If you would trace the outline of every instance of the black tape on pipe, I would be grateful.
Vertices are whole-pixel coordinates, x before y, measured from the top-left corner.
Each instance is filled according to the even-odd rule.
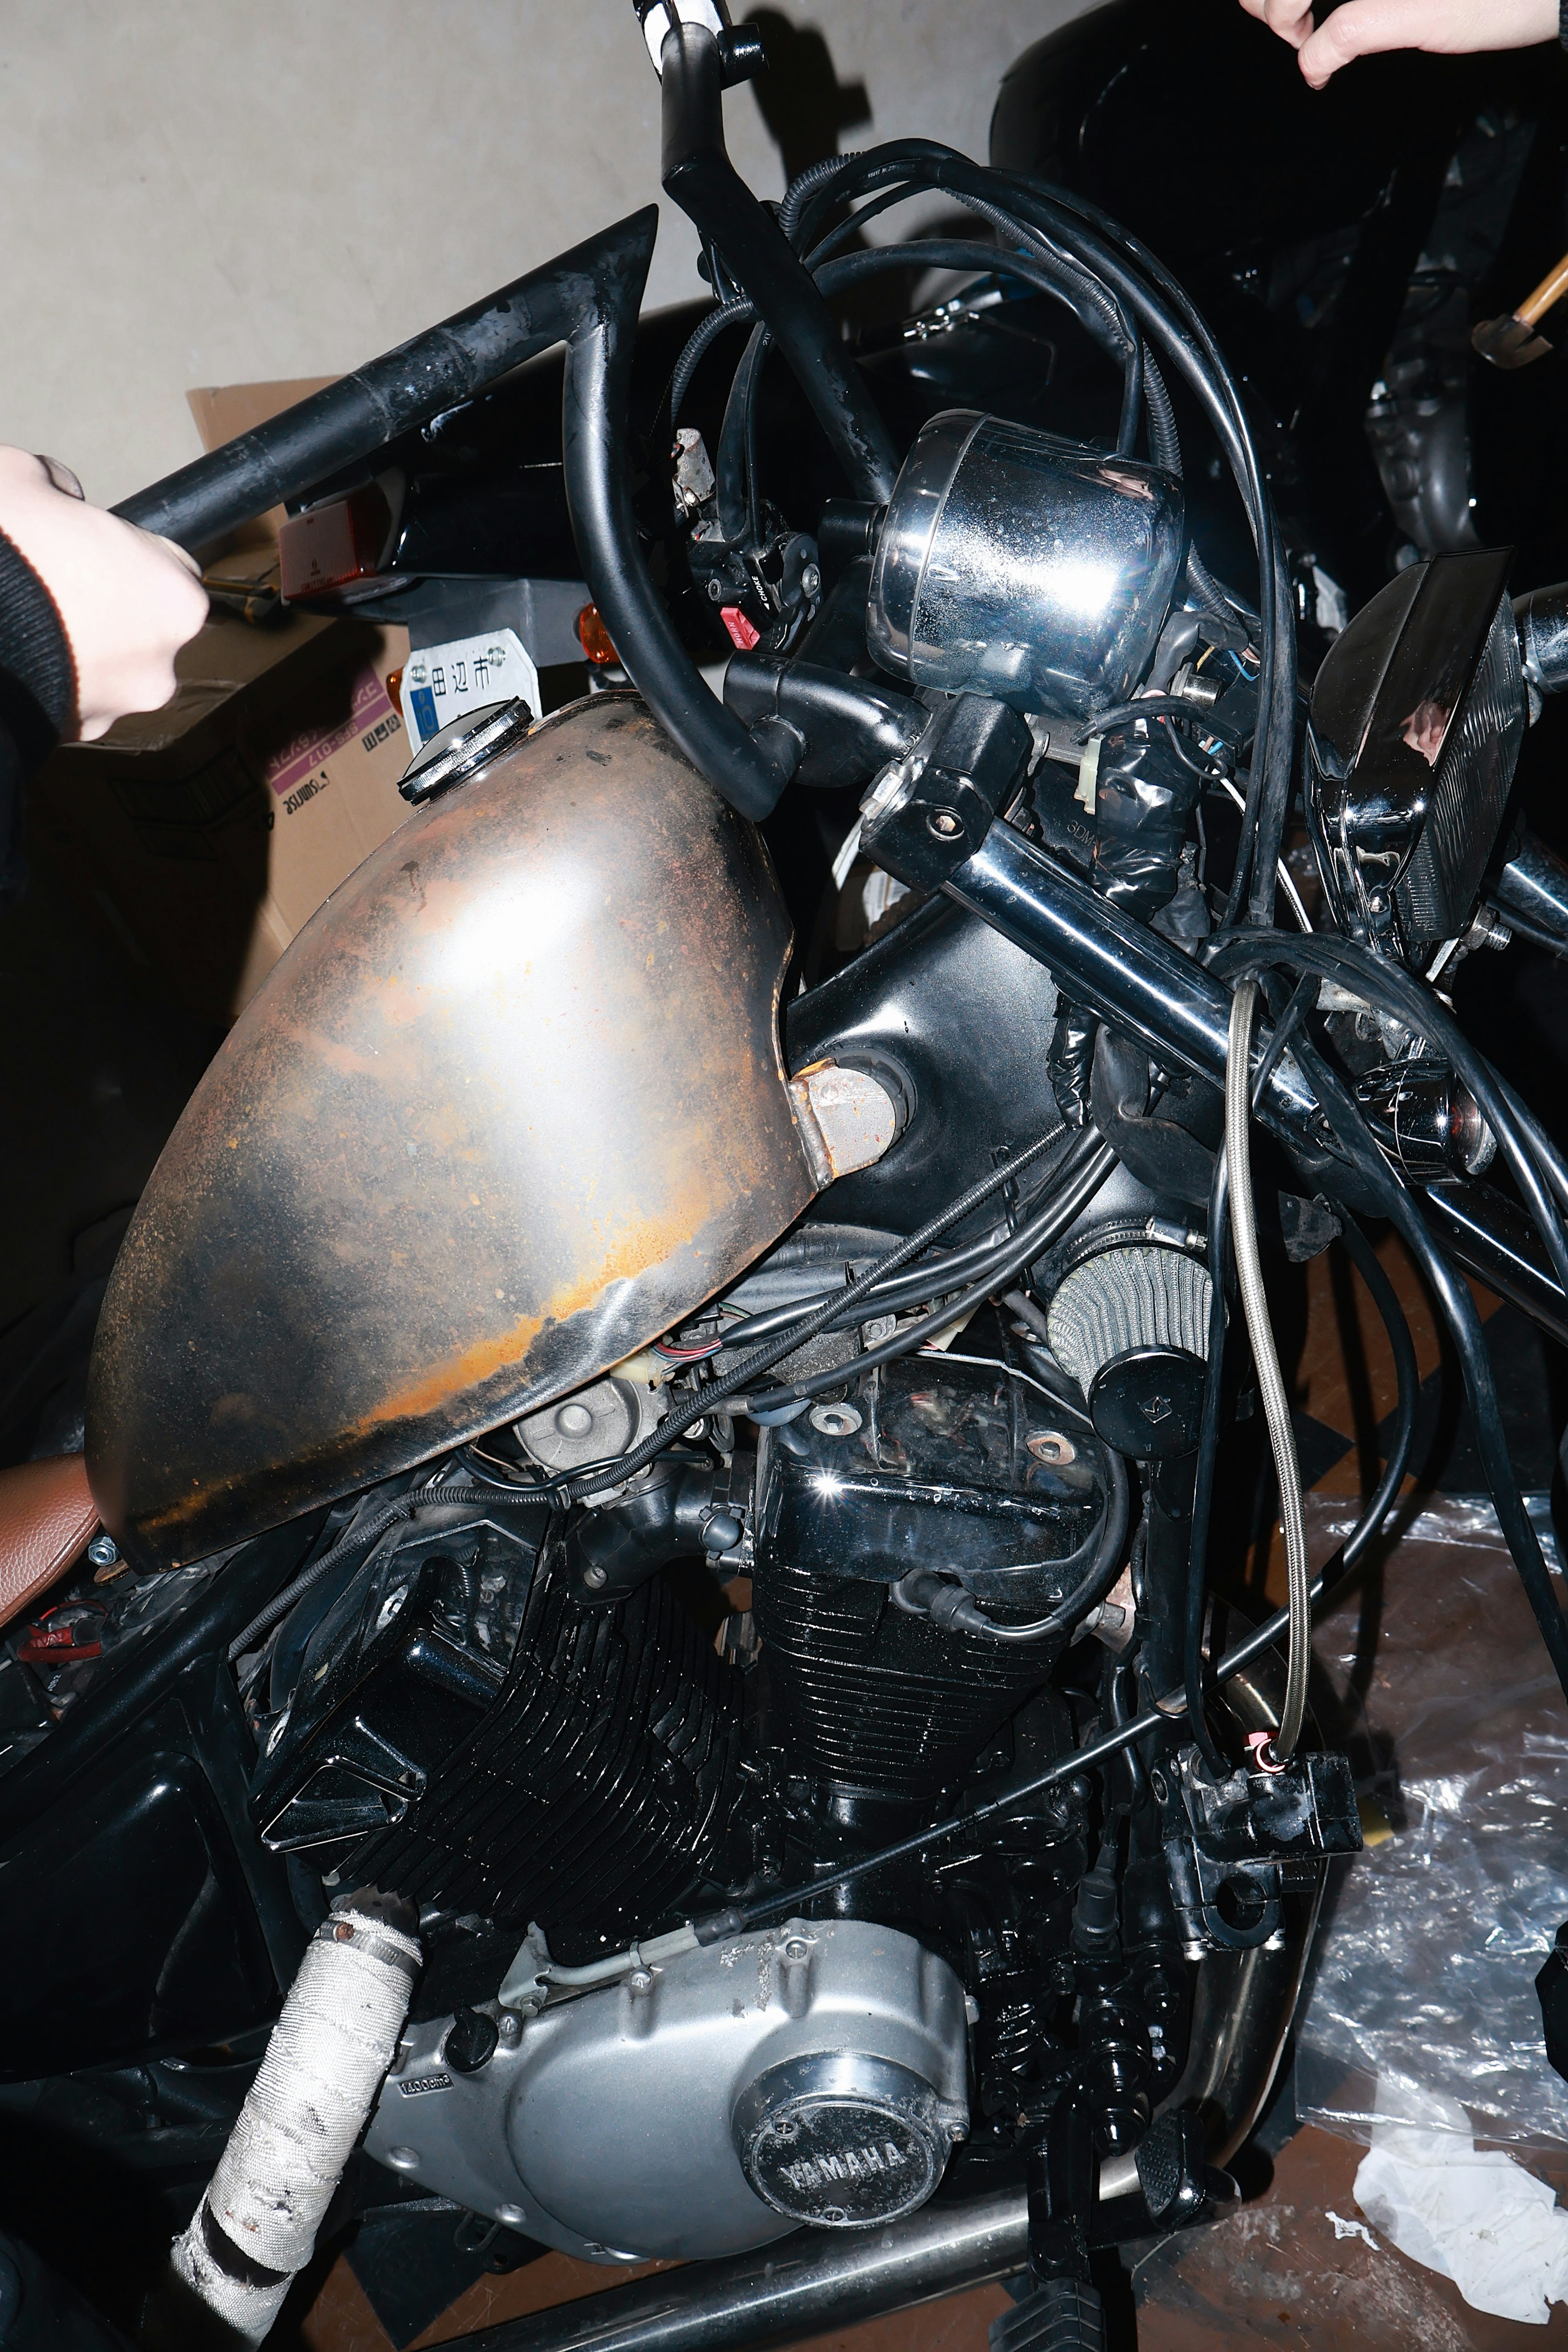
[[[651,244],[651,206],[513,282],[124,501],[114,509],[121,518],[195,550],[271,508],[299,497],[342,468],[369,457],[392,439],[477,394],[527,359],[565,338],[594,307],[605,254],[643,226]]]

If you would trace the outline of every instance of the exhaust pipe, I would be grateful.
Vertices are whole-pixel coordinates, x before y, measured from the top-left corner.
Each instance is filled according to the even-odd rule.
[[[808,2231],[741,2257],[690,2266],[453,2340],[445,2352],[727,2352],[727,2347],[783,2344],[925,2302],[1016,2273],[1026,2261],[1027,2206],[1024,2192],[1011,2188],[963,2204],[931,2203],[901,2222],[853,2235]]]

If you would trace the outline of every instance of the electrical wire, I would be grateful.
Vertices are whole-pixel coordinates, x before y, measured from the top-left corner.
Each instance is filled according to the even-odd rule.
[[[537,1504],[542,1498],[538,1487],[468,1486],[448,1487],[437,1485],[412,1489],[349,1528],[322,1554],[309,1564],[262,1608],[230,1643],[226,1655],[232,1665],[332,1569],[357,1551],[368,1549],[393,1527],[414,1517],[419,1509],[437,1504],[465,1506],[471,1503],[518,1502]]]
[[[1226,1147],[1230,1200],[1230,1236],[1243,1311],[1251,1345],[1277,1476],[1285,1543],[1289,1599],[1289,1633],[1286,1688],[1279,1726],[1271,1746],[1282,1762],[1293,1755],[1304,1719],[1310,1647],[1310,1572],[1299,1466],[1289,1402],[1272,1331],[1258,1250],[1250,1169],[1250,1059],[1253,1029],[1260,992],[1256,979],[1240,981],[1232,1001],[1225,1084]]]
[[[1065,1402],[1035,1375],[1027,1373],[999,1358],[959,1352],[955,1349],[927,1347],[916,1351],[921,1359],[937,1364],[947,1362],[996,1370],[1009,1379],[1032,1388],[1059,1412]],[[1087,1413],[1076,1416],[1091,1431],[1093,1425]]]
[[[717,306],[699,323],[679,354],[670,380],[668,397],[671,431],[679,421],[680,410],[700,361],[712,342],[728,326],[755,320],[755,310],[749,299],[742,297]]]
[[[1089,1148],[1062,1187],[1036,1218],[1013,1235],[984,1276],[956,1297],[946,1298],[929,1315],[842,1364],[748,1399],[750,1408],[771,1412],[787,1404],[805,1401],[844,1382],[846,1378],[921,1348],[931,1338],[959,1324],[989,1300],[1001,1285],[1049,1248],[1074,1222],[1116,1165],[1116,1154],[1095,1135]],[[767,1360],[775,1361],[805,1342],[786,1337],[770,1349]],[[826,1316],[805,1326],[806,1338],[824,1326]],[[743,1374],[735,1375],[730,1390],[743,1384]]]
[[[1311,932],[1313,928],[1295,882],[1283,857],[1277,859],[1277,877],[1304,932]],[[1237,808],[1246,814],[1247,803],[1245,797],[1229,777],[1211,772],[1212,775]]]
[[[754,1377],[813,1339],[852,1302],[857,1307],[871,1286],[927,1247],[950,1225],[959,1222],[1037,1158],[1061,1132],[1058,1127],[984,1178],[936,1216],[875,1262],[866,1275],[785,1333],[760,1348],[722,1379],[703,1390],[695,1401],[668,1416],[630,1452],[577,1470],[566,1478],[548,1482],[539,1490],[563,1505],[600,1490],[608,1476],[618,1484],[632,1476],[692,1424],[743,1391]],[[1079,1138],[1083,1150],[1080,1168],[1109,1150],[1095,1138]],[[917,1344],[922,1327],[910,1333],[910,1345]],[[796,1402],[794,1392],[779,1396],[778,1402]]]
[[[1098,1604],[1115,1580],[1127,1534],[1130,1513],[1130,1484],[1122,1457],[1108,1445],[1102,1450],[1108,1482],[1106,1512],[1090,1562],[1077,1586],[1045,1617],[1021,1624],[1006,1624],[986,1617],[977,1602],[953,1622],[965,1629],[1009,1644],[1036,1643],[1075,1630],[1088,1612]]]
[[[1381,1002],[1410,1033],[1438,1045],[1471,1093],[1496,1137],[1548,1253],[1560,1285],[1568,1295],[1568,1244],[1553,1194],[1529,1144],[1530,1127],[1517,1115],[1509,1091],[1485,1057],[1473,1046],[1440,999],[1403,969],[1349,940],[1315,934],[1306,938],[1268,929],[1220,938],[1206,944],[1205,960],[1214,970],[1262,970],[1275,964],[1336,981],[1370,1003]],[[1358,1111],[1354,1125],[1364,1133]]]
[[[1048,1172],[1044,1184],[1024,1196],[1013,1223],[952,1252],[927,1260],[908,1273],[858,1293],[852,1305],[844,1305],[847,1290],[817,1293],[759,1311],[731,1326],[717,1344],[725,1349],[754,1344],[838,1298],[839,1313],[825,1327],[831,1330],[866,1322],[871,1316],[905,1311],[954,1293],[994,1263],[1018,1225],[1036,1213],[1036,1204],[1045,1198],[1068,1155],[1064,1153],[1062,1160]],[[1056,1140],[1068,1130],[1059,1128],[1048,1140]]]

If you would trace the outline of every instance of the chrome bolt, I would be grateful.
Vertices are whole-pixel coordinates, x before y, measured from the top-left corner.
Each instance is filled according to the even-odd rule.
[[[858,1409],[846,1403],[817,1405],[811,1412],[809,1417],[811,1426],[820,1433],[833,1438],[852,1435],[862,1427],[862,1416]]]
[[[821,576],[819,569],[816,564],[808,564],[803,568],[800,583],[804,595],[808,599],[816,598],[821,587]]]
[[[593,1564],[584,1569],[582,1581],[589,1589],[595,1591],[602,1589],[607,1580],[607,1572],[604,1567],[597,1564]]]
[[[114,1538],[106,1532],[101,1532],[91,1539],[88,1547],[88,1558],[95,1567],[106,1567],[115,1565],[121,1558]]]

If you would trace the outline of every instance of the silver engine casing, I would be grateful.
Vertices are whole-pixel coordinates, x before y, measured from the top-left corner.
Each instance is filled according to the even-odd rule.
[[[967,2025],[963,1989],[951,1967],[910,1937],[864,1922],[796,1922],[689,1953],[597,1990],[552,2002],[474,2074],[463,2074],[442,2059],[450,2018],[408,2027],[365,2141],[372,2157],[435,2191],[556,2249],[597,2261],[711,2258],[758,2247],[798,2226],[870,2227],[913,2210],[936,2188],[952,2145],[968,2131]]]

